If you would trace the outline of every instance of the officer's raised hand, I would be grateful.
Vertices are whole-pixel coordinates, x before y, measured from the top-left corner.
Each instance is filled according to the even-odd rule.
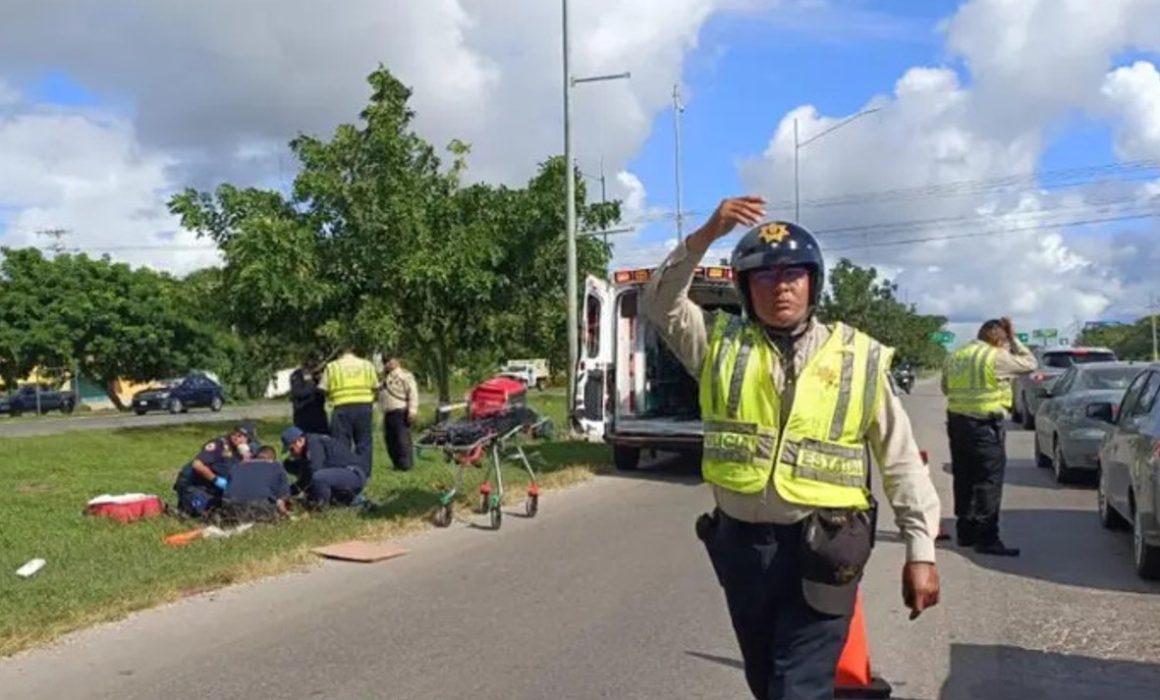
[[[765,201],[761,196],[747,195],[723,199],[712,215],[690,238],[691,247],[703,252],[715,241],[727,235],[738,225],[753,227],[765,218]]]

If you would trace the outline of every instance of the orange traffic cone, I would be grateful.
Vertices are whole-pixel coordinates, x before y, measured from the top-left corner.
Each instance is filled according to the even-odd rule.
[[[862,698],[887,699],[891,698],[892,686],[881,678],[872,675],[860,590],[856,595],[855,607],[845,644],[838,662],[835,675],[835,699]]]

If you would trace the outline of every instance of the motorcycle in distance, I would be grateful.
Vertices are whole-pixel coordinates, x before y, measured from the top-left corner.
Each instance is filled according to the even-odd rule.
[[[895,382],[899,389],[909,395],[913,388],[915,380],[915,375],[913,370],[908,363],[902,363],[894,369],[893,373]]]

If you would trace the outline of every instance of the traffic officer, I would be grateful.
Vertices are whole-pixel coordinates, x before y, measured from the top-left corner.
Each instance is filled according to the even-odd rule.
[[[331,435],[354,452],[368,475],[373,459],[373,408],[375,391],[378,385],[378,373],[373,363],[354,354],[353,348],[348,346],[342,355],[328,364],[323,373],[319,386],[327,395],[332,406]]]
[[[333,504],[349,505],[358,503],[363,490],[370,477],[370,468],[363,466],[361,459],[348,448],[346,443],[330,436],[304,433],[299,427],[291,426],[282,433],[281,439],[287,455],[284,466],[287,471],[297,477],[293,491],[297,493],[306,492],[308,505],[321,507]]]
[[[945,361],[941,387],[947,398],[947,429],[951,453],[957,542],[959,546],[973,547],[977,552],[1002,556],[1018,556],[1021,550],[1004,545],[999,534],[999,520],[1006,463],[1005,441],[1007,420],[1012,403],[1012,379],[1036,370],[1038,363],[1033,353],[1020,342],[1009,318],[987,320],[980,328],[975,340],[950,354]]]
[[[234,465],[256,451],[258,447],[256,433],[251,424],[241,424],[228,434],[206,442],[197,455],[181,469],[173,486],[178,498],[178,510],[189,515],[200,516],[221,505],[221,494],[226,490]]]
[[[290,400],[292,404],[292,416],[293,424],[308,433],[324,434],[328,433],[327,420],[325,405],[326,395],[318,386],[321,376],[317,360],[313,355],[304,359],[301,365],[292,372],[290,378]]]
[[[392,355],[386,358],[380,393],[380,400],[384,417],[383,425],[385,442],[394,469],[406,471],[411,469],[413,462],[413,451],[411,442],[410,429],[418,418],[419,398],[417,384],[412,373],[402,367],[397,356]]]
[[[939,601],[934,539],[940,515],[939,499],[911,432],[910,420],[889,385],[888,370],[893,351],[843,323],[825,325],[814,318],[824,283],[824,261],[815,237],[797,224],[777,221],[755,226],[765,216],[759,196],[725,199],[705,224],[678,245],[647,285],[642,299],[646,315],[688,371],[699,380],[699,402],[705,430],[702,475],[715,492],[715,512],[699,517],[696,526],[724,592],[752,694],[758,699],[831,700],[835,671],[846,636],[863,567],[869,558],[875,519],[869,484],[868,448],[875,458],[906,547],[901,594],[913,617]],[[730,263],[744,313],[739,317],[717,311],[710,317],[688,297],[690,283],[709,246],[739,225],[754,226],[736,245]]]

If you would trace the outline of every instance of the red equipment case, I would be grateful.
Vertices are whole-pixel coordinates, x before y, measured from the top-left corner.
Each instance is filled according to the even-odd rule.
[[[108,517],[126,523],[140,519],[154,517],[163,513],[165,509],[164,503],[158,496],[149,494],[124,494],[117,496],[104,496],[93,499],[87,504],[86,513],[91,516]]]
[[[496,377],[481,383],[472,389],[469,398],[469,417],[473,420],[494,415],[516,406],[526,406],[526,388],[524,384],[517,380],[505,377]]]

